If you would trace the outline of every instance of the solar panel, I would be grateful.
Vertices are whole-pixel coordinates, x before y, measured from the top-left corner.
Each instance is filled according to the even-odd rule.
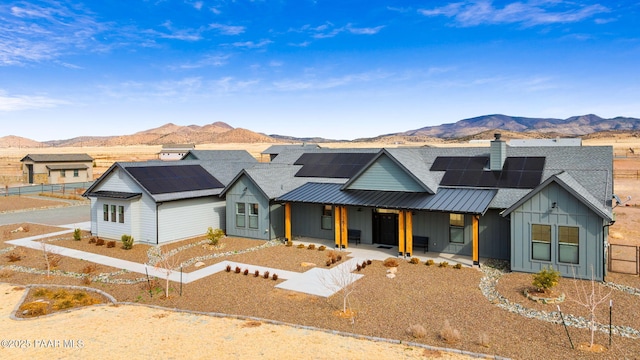
[[[540,184],[545,161],[545,157],[506,157],[503,167],[501,171],[490,171],[486,169],[489,158],[484,156],[468,157],[445,157],[437,157],[431,167],[430,171],[446,171],[439,185],[446,186],[457,186],[503,188],[533,188]]]
[[[296,173],[295,177],[314,177],[337,178],[349,178],[353,176],[365,165],[375,157],[377,153],[304,153],[293,163],[297,165],[302,165],[302,168]]]
[[[434,161],[430,169],[432,171],[445,171],[448,169],[448,165],[450,161],[451,157],[444,157],[440,156],[442,157],[437,157]]]
[[[127,167],[126,170],[146,189],[152,194],[160,194],[176,192],[203,190],[218,188],[222,188],[225,186],[203,168],[199,165],[172,165],[168,166],[155,166]]]

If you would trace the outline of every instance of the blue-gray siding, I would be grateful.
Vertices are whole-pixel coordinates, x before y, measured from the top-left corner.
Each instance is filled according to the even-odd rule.
[[[242,175],[226,193],[226,234],[232,236],[269,240],[271,236],[270,216],[269,212],[270,208],[270,202],[250,179]],[[236,222],[236,203],[244,203],[246,207],[245,220],[245,226],[240,228]],[[250,204],[258,203],[258,223],[256,228],[249,228],[249,211]]]
[[[420,192],[425,190],[410,175],[386,155],[381,157],[367,169],[366,173],[364,173],[349,185],[349,189],[360,190],[400,191],[411,192]]]

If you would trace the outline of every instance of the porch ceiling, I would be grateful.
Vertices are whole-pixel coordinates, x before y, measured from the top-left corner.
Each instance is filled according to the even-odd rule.
[[[350,206],[374,207],[396,209],[419,210],[479,214],[484,214],[487,210],[492,199],[497,193],[497,189],[449,188],[440,188],[436,194],[418,193],[363,190],[340,190],[341,184],[315,183],[307,183],[279,197],[275,201],[287,202],[311,203]]]

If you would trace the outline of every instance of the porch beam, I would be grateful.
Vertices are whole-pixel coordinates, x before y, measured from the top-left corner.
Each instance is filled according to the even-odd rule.
[[[400,211],[398,215],[398,237],[399,245],[398,243],[399,251],[399,256],[405,256],[405,213],[404,211]]]
[[[341,208],[340,206],[334,206],[334,236],[335,246],[336,248],[340,248],[341,244]]]
[[[413,240],[412,229],[413,225],[412,224],[412,215],[413,215],[411,211],[405,211],[405,238],[406,240],[405,251],[408,255],[410,258],[412,255],[412,238]]]
[[[291,215],[291,203],[288,202],[284,204],[285,216],[285,238],[286,238],[288,242],[292,242],[292,236]]]
[[[472,255],[473,265],[479,265],[479,215],[473,215],[472,218]]]
[[[341,210],[342,213],[341,218],[341,247],[343,248],[347,248],[348,246],[348,224],[347,207],[342,205]]]

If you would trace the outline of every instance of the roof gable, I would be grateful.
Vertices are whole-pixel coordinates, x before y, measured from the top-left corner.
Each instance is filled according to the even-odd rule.
[[[126,171],[139,183],[153,195],[180,192],[203,190],[208,190],[216,188],[222,188],[225,186],[203,168],[199,165],[170,165],[166,166],[153,166],[145,167],[135,166],[125,167]]]
[[[92,162],[94,159],[87,154],[28,154],[19,161],[23,162],[25,161],[42,162]]]

